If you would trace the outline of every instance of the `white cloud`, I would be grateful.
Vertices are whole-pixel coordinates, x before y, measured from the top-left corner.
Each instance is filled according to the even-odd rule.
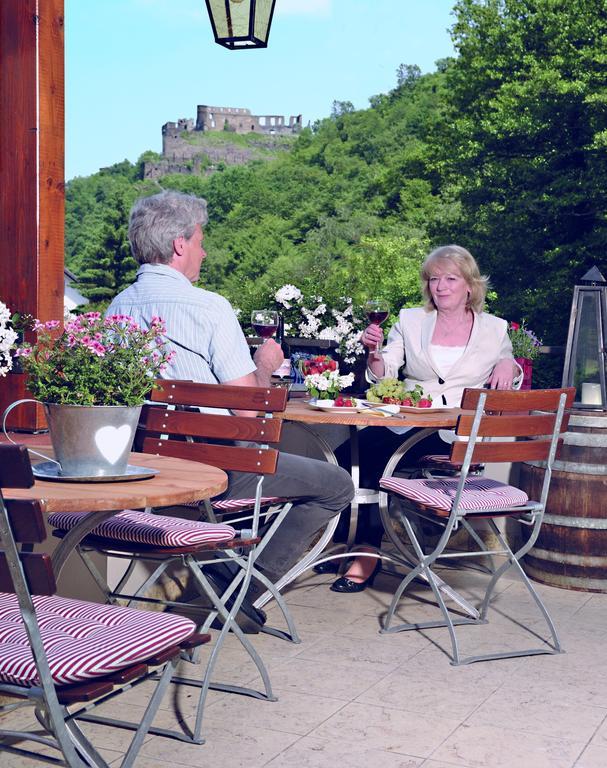
[[[331,10],[332,0],[277,0],[275,10],[275,14],[288,15],[305,15],[328,16]]]

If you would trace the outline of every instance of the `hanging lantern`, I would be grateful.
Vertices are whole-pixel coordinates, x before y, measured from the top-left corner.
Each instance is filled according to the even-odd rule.
[[[211,23],[216,43],[232,50],[244,48],[266,48],[276,0],[205,0]]]
[[[574,292],[566,350],[562,386],[576,386],[576,408],[607,411],[606,374],[607,351],[605,346],[607,335],[607,282],[597,267],[593,267],[581,280],[581,284],[574,287]]]

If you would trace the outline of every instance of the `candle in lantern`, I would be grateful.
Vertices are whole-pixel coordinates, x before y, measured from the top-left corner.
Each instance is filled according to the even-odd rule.
[[[582,394],[581,403],[589,405],[602,405],[601,388],[600,383],[592,383],[584,382],[582,385]]]

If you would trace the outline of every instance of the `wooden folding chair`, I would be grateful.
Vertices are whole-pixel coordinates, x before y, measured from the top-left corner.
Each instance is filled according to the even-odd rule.
[[[59,750],[65,760],[61,764],[73,767],[108,765],[79,727],[78,720],[84,713],[128,689],[159,677],[140,722],[132,724],[104,717],[101,723],[136,730],[121,766],[132,765],[153,720],[174,672],[181,651],[209,641],[209,635],[196,635],[194,622],[181,616],[149,612],[58,597],[51,559],[48,554],[31,552],[32,545],[42,543],[46,537],[42,503],[31,500],[12,500],[4,497],[1,489],[30,488],[34,483],[29,457],[25,446],[0,445],[0,681],[0,694],[11,701],[0,706],[0,716],[27,705],[33,705],[37,719],[47,735],[36,732],[0,729],[0,749],[19,754],[36,754],[17,746],[19,740],[30,740]],[[180,733],[163,730],[164,735],[182,738]]]
[[[276,600],[287,624],[287,632],[268,627],[269,632],[299,642],[295,626],[284,600],[276,588],[255,565],[257,558],[290,509],[290,504],[285,499],[262,497],[264,476],[275,472],[279,452],[268,444],[279,442],[282,422],[271,415],[286,408],[287,390],[276,388],[239,387],[159,380],[151,395],[151,403],[143,407],[137,443],[144,452],[198,461],[224,469],[252,473],[257,476],[256,494],[253,499],[233,500],[219,506],[231,511],[250,509],[248,528],[237,533],[231,525],[172,517],[145,511],[125,510],[99,526],[81,544],[78,551],[91,574],[109,602],[125,600],[184,609],[188,605],[178,601],[149,597],[149,593],[173,563],[187,567],[198,596],[211,600],[211,610],[204,611],[197,605],[191,606],[198,618],[200,632],[206,631],[218,615],[224,625],[215,643],[202,680],[185,677],[174,678],[178,682],[199,687],[200,693],[192,740],[201,744],[202,719],[208,689],[212,688],[275,700],[266,668],[256,649],[235,620],[252,578],[257,578]],[[251,688],[211,682],[218,655],[229,630],[236,635],[256,666],[263,684],[263,693]],[[112,589],[96,567],[91,550],[131,561],[117,586]],[[229,563],[235,573],[221,594],[205,573],[205,567]],[[133,591],[124,591],[139,561],[154,564],[153,572]],[[76,523],[77,516],[66,514],[49,515],[49,523],[57,528],[56,534],[62,536]],[[199,407],[247,410],[250,416],[201,412]],[[261,515],[269,508],[273,518],[262,538],[258,536]]]
[[[459,477],[411,479],[384,476],[379,485],[384,491],[406,499],[417,515],[437,526],[442,532],[431,552],[425,553],[405,512],[401,519],[413,546],[416,563],[400,584],[393,597],[385,619],[383,633],[443,626],[448,627],[452,648],[452,663],[456,665],[491,659],[560,652],[561,646],[553,623],[542,601],[520,565],[521,558],[531,549],[540,531],[550,484],[552,467],[562,432],[566,431],[569,416],[564,412],[573,404],[574,388],[517,392],[465,389],[461,408],[475,412],[459,416],[456,431],[458,439],[451,445],[450,462],[462,465]],[[464,657],[460,654],[454,626],[462,624],[485,623],[492,595],[498,581],[511,567],[518,572],[548,625],[553,643],[536,648]],[[438,577],[431,568],[440,560],[488,556],[503,556],[506,560],[492,573],[479,611],[475,617],[453,618],[438,587]],[[532,500],[519,488],[484,477],[472,477],[470,470],[473,463],[524,462],[541,462],[546,469],[539,501]],[[391,625],[401,596],[411,582],[420,576],[427,580],[444,617],[442,621]],[[445,551],[452,536],[462,525],[469,530],[471,520],[482,518],[487,521],[501,548],[488,551],[478,539],[479,550]],[[514,552],[494,521],[506,517],[530,528],[524,543]]]

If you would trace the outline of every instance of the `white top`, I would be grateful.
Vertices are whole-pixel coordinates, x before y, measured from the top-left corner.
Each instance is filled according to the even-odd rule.
[[[465,345],[459,346],[446,346],[434,344],[430,344],[430,353],[440,369],[448,375],[456,362],[457,362],[462,355],[465,349]]]

